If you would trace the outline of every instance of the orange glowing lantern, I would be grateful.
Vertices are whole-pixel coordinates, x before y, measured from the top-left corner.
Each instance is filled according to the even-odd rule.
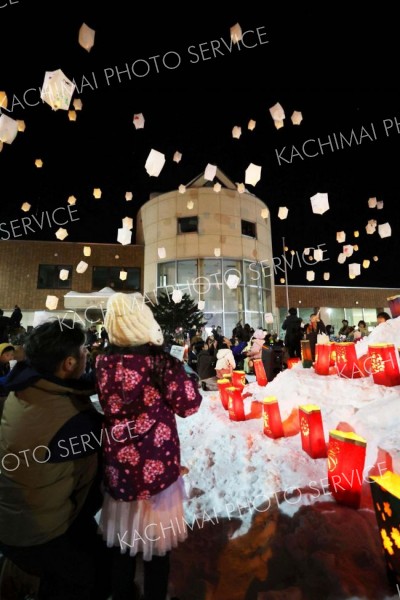
[[[359,507],[360,502],[366,451],[366,440],[354,433],[337,430],[332,430],[329,432],[328,455],[328,479],[333,497],[339,503],[355,508]]]
[[[310,341],[308,340],[301,340],[301,354],[302,364],[303,368],[311,368],[312,364],[312,355]]]
[[[225,410],[228,410],[228,394],[226,390],[226,388],[231,386],[231,381],[228,379],[223,378],[225,379],[218,379],[217,382],[218,389],[222,405]]]
[[[359,367],[354,342],[342,342],[335,344],[336,358],[336,365],[338,369],[338,373],[340,377],[352,379],[361,377],[363,374]]]
[[[331,344],[316,344],[316,361],[314,366],[315,372],[319,375],[329,375],[329,371],[331,356]]]
[[[395,582],[400,583],[400,480],[400,476],[389,470],[382,475],[376,476],[370,476],[370,484],[377,522],[387,564],[389,577]]]
[[[274,439],[284,437],[284,432],[280,412],[279,405],[276,396],[270,396],[263,399],[263,433],[269,437]]]
[[[234,370],[232,374],[232,386],[234,387],[244,389],[242,388],[246,385],[245,376],[245,371],[235,370]]]
[[[300,428],[302,444],[302,448],[310,457],[315,459],[320,458],[324,458],[327,456],[326,451],[326,445],[324,435],[321,412],[319,407],[312,404],[299,406],[299,414]]]
[[[256,377],[257,383],[260,386],[266,386],[268,382],[268,381],[262,359],[253,359],[253,364]]]
[[[397,385],[400,385],[400,371],[399,367],[398,354],[394,344],[381,344],[368,345],[368,355],[370,363],[370,371],[373,377],[374,383],[389,387]]]
[[[244,407],[242,395],[242,388],[233,387],[227,387],[226,391],[228,395],[228,408],[229,416],[230,420],[237,421],[244,421],[245,419]]]
[[[331,348],[330,361],[330,366],[334,366],[336,363],[336,346],[334,342],[331,342],[330,344]]]
[[[287,368],[290,369],[294,367],[294,366],[300,362],[300,358],[291,358],[287,359]]]
[[[397,296],[388,297],[387,299],[389,308],[391,312],[393,318],[400,316],[400,295],[395,295]]]

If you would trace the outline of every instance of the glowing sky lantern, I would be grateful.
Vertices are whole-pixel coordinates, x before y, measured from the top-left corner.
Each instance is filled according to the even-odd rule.
[[[0,115],[0,141],[9,144],[13,142],[18,132],[18,122],[4,114]]]
[[[303,119],[302,114],[302,113],[298,111],[294,111],[291,116],[291,118],[293,125],[300,125]]]
[[[18,132],[24,132],[26,128],[26,125],[24,120],[16,120],[17,125],[18,129]]]
[[[68,112],[68,116],[69,120],[75,122],[77,119],[77,114],[75,110],[69,110]]]
[[[311,202],[312,208],[313,213],[318,214],[323,214],[329,210],[329,206],[328,195],[327,193],[318,193],[310,198]]]
[[[4,142],[0,141],[0,153],[2,151],[3,147],[3,143]]]
[[[384,205],[384,202],[382,201],[378,201],[376,207],[379,210],[383,209]]]
[[[344,253],[340,253],[338,256],[338,260],[337,258],[339,264],[344,264],[344,263],[346,260],[346,255]]]
[[[94,188],[93,190],[93,194],[94,198],[99,199],[101,198],[102,194],[102,192],[100,188]]]
[[[60,240],[64,240],[68,235],[68,231],[64,228],[59,228],[55,234],[58,239]]]
[[[133,219],[129,217],[126,217],[122,219],[122,227],[127,229],[130,230],[133,228]]]
[[[265,219],[269,218],[269,209],[267,208],[263,208],[261,211],[261,217]]]
[[[145,166],[147,173],[151,176],[157,177],[160,173],[165,163],[165,155],[157,151],[158,150],[151,149],[146,161]]]
[[[235,44],[242,40],[242,31],[241,27],[239,23],[234,24],[230,29],[230,36],[233,43]]]
[[[187,204],[187,208],[190,210],[192,210],[194,208],[194,204],[193,200],[188,200]]]
[[[252,119],[250,119],[248,123],[248,130],[253,131],[255,129],[256,125],[256,121]]]
[[[322,261],[323,259],[323,251],[320,249],[314,249],[313,255],[316,262]]]
[[[219,193],[221,191],[222,187],[220,183],[218,182],[214,184],[213,188],[214,192]]]
[[[216,257],[220,257],[221,255],[221,249],[219,247],[215,247],[217,248],[214,248],[214,256]]]
[[[54,310],[57,308],[58,302],[58,297],[52,295],[48,295],[46,299],[45,307],[50,310]]]
[[[307,281],[314,281],[315,277],[315,272],[313,271],[307,271],[306,273],[306,277]]]
[[[375,208],[377,204],[377,199],[374,197],[370,198],[369,197],[368,204],[369,208]]]
[[[5,91],[0,91],[0,108],[2,108],[6,109],[8,104],[8,99]]]
[[[288,214],[289,211],[287,207],[279,207],[278,214],[278,218],[282,219],[283,220],[287,218]]]
[[[181,194],[185,194],[186,190],[186,186],[182,184],[178,186],[178,192]]]
[[[239,139],[241,136],[242,132],[241,127],[237,126],[234,126],[232,130],[232,137],[235,139]]]
[[[245,172],[245,183],[248,184],[253,185],[253,186],[257,184],[261,177],[261,169],[262,167],[252,163],[250,163]]]
[[[72,206],[75,205],[77,200],[75,196],[71,195],[72,196],[69,196],[67,200],[68,204]]]
[[[35,166],[38,168],[42,168],[43,166],[43,161],[40,159],[36,159],[35,162]]]
[[[131,201],[133,199],[133,195],[132,192],[129,191],[125,193],[125,200],[127,201]]]
[[[59,279],[63,281],[66,281],[68,279],[69,275],[69,270],[65,269],[61,269],[59,273]]]
[[[178,151],[176,151],[173,156],[173,161],[177,163],[179,163],[181,161],[182,157],[182,153],[181,153]]]
[[[323,279],[326,281],[328,281],[330,278],[330,274],[329,272],[325,272],[323,275]]]
[[[205,305],[205,301],[203,300],[199,300],[198,303],[198,309],[202,311],[203,309],[204,311]]]
[[[175,304],[177,304],[181,302],[183,297],[183,295],[182,291],[178,289],[174,289],[172,295],[172,299]]]
[[[59,68],[58,70],[46,72],[41,93],[41,99],[51,106],[53,110],[63,109],[68,111],[75,88],[75,84],[66,77],[62,71]]]
[[[370,260],[366,259],[364,259],[362,264],[363,268],[369,268],[370,264]]]
[[[160,259],[162,259],[166,258],[166,251],[165,247],[162,247],[158,248],[158,255]]]
[[[378,227],[378,232],[380,237],[383,238],[390,237],[392,233],[391,230],[390,224],[387,222],[383,224],[380,224]]]
[[[343,246],[343,255],[344,253],[346,257],[348,257],[352,256],[353,252],[353,246],[351,245],[347,245]]]
[[[94,45],[95,35],[95,30],[94,30],[84,23],[80,26],[78,40],[80,46],[89,52]]]
[[[336,238],[337,242],[342,243],[345,241],[346,237],[346,235],[344,231],[338,231],[336,234]]]
[[[84,256],[88,257],[91,256],[91,247],[89,246],[84,246],[83,251]]]
[[[143,129],[144,127],[145,121],[144,117],[142,113],[137,113],[139,114],[134,114],[133,121],[133,123],[136,129]]]
[[[122,245],[128,245],[131,243],[132,235],[132,231],[126,228],[119,228],[118,230],[117,241]]]
[[[373,219],[372,219],[368,221],[368,222],[365,229],[366,229],[367,234],[371,235],[374,233],[375,233],[377,225],[377,221]]]
[[[76,111],[78,111],[82,110],[83,104],[82,105],[82,100],[78,98],[75,98],[73,101],[73,106]]]
[[[361,273],[361,265],[358,263],[351,263],[347,266],[349,266],[349,276],[353,276],[355,277],[360,275]]]
[[[243,183],[237,183],[237,189],[238,193],[240,193],[241,194],[245,192],[245,187]]]
[[[30,210],[31,206],[28,202],[24,202],[21,207],[21,210],[25,212],[28,212]]]
[[[125,281],[127,279],[127,275],[128,275],[127,271],[123,270],[122,269],[119,273],[119,278],[121,281]]]
[[[266,324],[272,324],[274,321],[273,314],[271,313],[265,313],[264,317],[265,319]]]
[[[274,122],[278,121],[279,122],[283,122],[284,118],[285,120],[285,115],[283,107],[278,103],[277,103],[269,109],[269,111]]]
[[[209,181],[212,181],[216,175],[217,168],[216,166],[209,163],[208,163],[205,170],[204,174],[204,178]]]
[[[237,275],[231,274],[229,274],[226,281],[226,284],[229,289],[236,289],[240,281],[240,279]]]
[[[76,268],[76,272],[80,274],[84,274],[88,267],[89,266],[87,262],[83,261],[80,261],[77,266]]]

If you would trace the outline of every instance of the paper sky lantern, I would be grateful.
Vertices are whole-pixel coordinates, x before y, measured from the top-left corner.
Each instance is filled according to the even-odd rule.
[[[58,302],[58,297],[52,295],[48,295],[46,299],[45,307],[50,310],[54,310],[57,308]]]
[[[294,126],[295,125],[300,125],[303,119],[302,114],[302,113],[298,111],[295,111],[292,113],[291,120]]]
[[[400,295],[396,295],[387,298],[389,308],[391,312],[393,318],[400,316]]]
[[[205,307],[205,301],[203,300],[199,300],[198,303],[198,309],[201,311],[203,311]]]
[[[268,382],[264,366],[262,359],[253,359],[253,364],[256,377],[257,384],[260,386],[266,386]]]
[[[359,250],[359,246],[356,244],[354,245],[353,246],[353,251],[355,252]]]
[[[379,259],[379,257],[375,255],[374,257],[373,255],[373,259],[376,263]]]
[[[326,281],[328,281],[330,278],[330,274],[329,272],[325,272],[323,275],[323,279]]]
[[[183,295],[182,291],[178,289],[174,289],[172,295],[172,301],[176,304],[180,303],[182,301]]]
[[[221,191],[222,187],[220,183],[218,182],[214,184],[213,188],[214,192],[219,193]]]
[[[127,201],[131,201],[133,197],[133,196],[132,192],[129,191],[125,193],[125,200]]]
[[[59,273],[59,279],[64,281],[68,280],[69,274],[69,270],[65,269],[61,269]]]
[[[216,257],[220,257],[221,253],[221,249],[219,248],[214,248],[214,256]]]
[[[390,577],[397,582],[397,590],[399,589],[400,579],[400,476],[392,471],[387,469],[382,475],[376,476],[370,476],[370,488],[375,510],[376,519],[387,566]]]
[[[119,273],[119,278],[121,281],[125,281],[127,279],[127,275],[128,275],[127,271],[123,270],[122,269]]]
[[[174,162],[179,163],[181,161],[182,157],[182,153],[178,152],[180,151],[175,151],[174,155],[173,156],[173,160]]]
[[[280,278],[280,283],[283,284],[285,283],[285,278]]]
[[[310,368],[312,365],[312,354],[311,350],[310,341],[308,340],[301,340],[301,354],[302,364],[303,368]]]
[[[2,151],[3,147],[3,143],[0,139],[0,153]]]
[[[342,243],[345,241],[346,237],[346,235],[344,231],[338,231],[336,234],[336,238],[337,242]]]
[[[286,219],[289,211],[287,207],[279,207],[278,214],[278,218],[280,218],[282,220]]]
[[[321,412],[319,407],[312,404],[299,406],[299,413],[300,429],[302,444],[302,448],[312,459],[323,458],[327,456]]]
[[[377,199],[374,197],[370,198],[369,197],[368,204],[369,208],[375,208],[377,204]]]
[[[87,269],[89,265],[84,261],[80,261],[77,266],[76,268],[76,272],[80,274],[84,274]]]
[[[245,421],[245,415],[242,394],[242,389],[232,386],[225,389],[228,395],[228,408],[229,416],[230,420],[235,421]]]
[[[241,194],[245,192],[245,187],[243,183],[238,183],[237,185],[237,189],[238,193],[240,193]]]
[[[64,240],[68,235],[68,231],[64,228],[59,228],[55,234],[58,239],[60,240]]]
[[[353,232],[354,237],[358,238],[359,236],[359,231],[357,230]]]
[[[164,259],[166,256],[166,251],[165,247],[162,247],[158,248],[158,255],[160,259]]]
[[[133,121],[133,123],[135,127],[135,129],[143,129],[144,127],[145,121],[144,117],[142,113],[138,113],[140,114],[134,114]]]
[[[91,247],[89,246],[84,246],[83,251],[84,256],[88,257],[91,256]]]
[[[2,108],[6,109],[8,104],[8,99],[5,91],[0,91],[0,109]]]
[[[95,35],[95,31],[84,23],[80,26],[78,40],[80,46],[89,52],[94,45]]]
[[[217,381],[217,385],[221,402],[225,410],[228,410],[228,402],[229,400],[227,390],[226,392],[227,387],[231,387],[232,385],[231,380],[229,379],[224,378],[222,379],[218,379]]]
[[[389,223],[387,222],[388,223],[380,224],[378,227],[378,232],[381,238],[391,237],[391,228]]]
[[[283,107],[278,103],[277,103],[269,109],[271,116],[274,121],[279,121],[283,122],[284,118],[285,120],[285,115]]]
[[[28,202],[24,202],[21,207],[21,210],[25,212],[28,212],[30,210],[31,206]]]
[[[242,132],[241,127],[237,126],[234,126],[232,130],[232,137],[235,139],[240,139]]]
[[[330,485],[330,491],[337,502],[353,508],[359,508],[360,502],[366,451],[366,440],[353,432],[348,432],[337,430],[332,430],[329,432],[328,455],[328,481]]]
[[[26,126],[25,121],[21,120],[16,120],[17,126],[18,128],[18,132],[24,132],[26,128]]]
[[[348,257],[352,256],[353,252],[353,246],[351,245],[347,245],[343,246],[343,255],[344,253],[346,257]]]
[[[269,218],[269,209],[267,208],[265,208],[261,210],[261,217],[265,219]]]
[[[263,433],[267,436],[274,439],[284,437],[284,432],[280,412],[279,406],[276,396],[270,396],[263,399]]]
[[[132,235],[132,231],[128,229],[124,228],[119,228],[118,231],[117,237],[117,241],[122,245],[128,245],[131,243]]]
[[[214,178],[216,174],[217,168],[216,166],[209,163],[210,164],[207,164],[204,174],[204,178],[207,180],[212,181]]]
[[[14,140],[18,132],[18,126],[17,122],[13,119],[4,114],[0,115],[0,141],[4,143],[11,144]]]
[[[145,164],[145,168],[147,172],[150,176],[154,176],[157,177],[160,173],[165,163],[165,155],[157,151],[158,150],[151,149]]]
[[[400,374],[398,352],[394,345],[394,344],[381,343],[377,344],[368,345],[368,354],[369,370],[373,376],[374,383],[388,387],[400,385]]]
[[[102,194],[102,192],[100,188],[94,188],[93,190],[93,194],[94,198],[99,199],[101,198]]]
[[[370,265],[370,261],[368,259],[364,259],[362,264],[363,268],[368,268]]]
[[[306,277],[307,281],[314,281],[315,277],[315,272],[313,271],[307,271],[306,273]]]
[[[229,289],[236,289],[240,281],[240,279],[237,275],[231,274],[229,274],[226,281],[226,285],[227,285]]]
[[[59,110],[57,109],[68,110],[70,105],[70,104],[75,88],[75,84],[68,79],[60,69],[51,72],[47,72],[46,71],[41,93],[41,99],[43,100],[51,106],[53,110]]]
[[[255,129],[256,125],[256,121],[251,119],[250,119],[248,123],[248,128],[251,132],[252,131]]]
[[[360,275],[361,273],[361,265],[358,263],[351,263],[347,266],[349,266],[349,276],[351,275],[355,277]]]
[[[236,23],[235,25],[230,28],[230,34],[232,42],[235,44],[242,40],[242,31],[241,27],[239,23]]]
[[[346,255],[343,253],[339,253],[338,258],[337,260],[339,264],[344,264],[344,263],[346,260]]]
[[[361,377],[363,374],[359,366],[354,342],[342,342],[338,343],[335,343],[336,361],[337,370],[340,377],[352,379]]]
[[[77,114],[75,110],[69,110],[68,113],[68,117],[70,121],[76,121],[77,119]]]
[[[257,184],[261,177],[261,166],[256,165],[252,163],[251,162],[245,172],[245,183],[248,184],[253,185],[253,186]]]
[[[123,228],[131,230],[133,227],[133,219],[129,217],[126,217],[122,219],[122,226]]]
[[[268,324],[272,324],[274,321],[273,314],[271,313],[265,313],[265,322]]]
[[[313,213],[318,214],[323,214],[329,210],[329,206],[328,195],[327,193],[318,193],[310,198]]]
[[[284,126],[284,121],[282,120],[274,120],[274,124],[276,129],[278,129],[278,130]]]
[[[188,200],[186,205],[189,210],[192,210],[194,208],[194,204],[193,200]]]
[[[329,375],[329,371],[331,355],[331,345],[327,343],[325,344],[316,344],[315,365],[314,364],[315,372],[319,375],[324,376]]]
[[[320,249],[314,249],[313,256],[315,261],[318,262],[323,260],[323,251]]]
[[[77,200],[75,196],[72,195],[68,197],[67,201],[69,205],[75,205]]]
[[[379,210],[383,209],[384,205],[384,202],[382,201],[378,201],[376,207]]]
[[[75,98],[73,101],[73,106],[76,111],[78,111],[82,110],[83,104],[82,105],[82,100],[78,98]]]

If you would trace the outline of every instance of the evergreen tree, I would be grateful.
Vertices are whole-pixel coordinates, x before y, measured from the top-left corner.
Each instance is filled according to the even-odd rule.
[[[186,334],[193,328],[200,328],[208,322],[204,318],[203,312],[199,310],[197,305],[188,293],[183,294],[181,302],[177,303],[173,302],[170,295],[163,293],[157,297],[157,304],[151,306],[154,316],[166,337],[169,335],[175,336],[177,330],[182,329],[182,334]]]

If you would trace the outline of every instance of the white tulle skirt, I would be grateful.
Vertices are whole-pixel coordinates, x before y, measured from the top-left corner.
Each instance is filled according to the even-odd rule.
[[[101,512],[99,524],[100,531],[108,547],[119,546],[122,553],[128,552],[132,556],[143,552],[143,560],[151,560],[152,556],[163,556],[169,551],[187,538],[187,529],[184,515],[183,502],[187,497],[182,476],[179,479],[166,489],[150,499],[127,502],[116,500],[106,493]]]

